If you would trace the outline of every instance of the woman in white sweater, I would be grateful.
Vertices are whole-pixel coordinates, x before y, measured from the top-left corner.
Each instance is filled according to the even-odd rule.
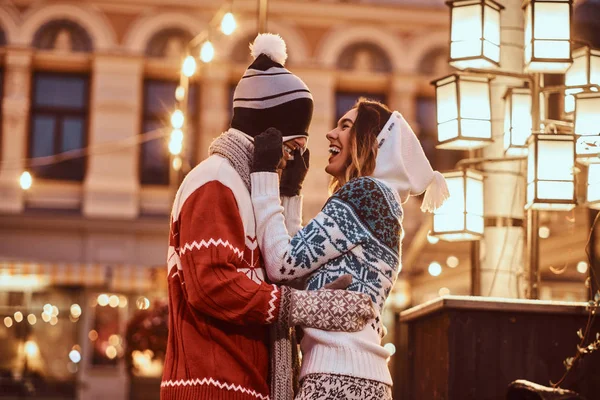
[[[443,177],[432,169],[415,135],[400,113],[391,111],[381,103],[362,99],[339,120],[336,127],[327,134],[330,155],[326,172],[332,176],[332,195],[320,213],[303,228],[289,221],[300,221],[300,208],[295,206],[298,216],[284,220],[279,191],[280,183],[276,170],[282,159],[290,159],[288,167],[295,169],[296,180],[287,173],[287,182],[281,182],[288,214],[292,203],[300,204],[300,184],[290,193],[290,181],[301,182],[308,167],[308,150],[301,156],[299,148],[281,152],[281,133],[271,129],[256,137],[252,183],[252,197],[257,226],[257,234],[267,273],[272,281],[281,283],[305,277],[307,290],[316,290],[344,275],[352,275],[352,283],[347,289],[369,294],[379,315],[361,331],[355,333],[327,332],[316,329],[305,329],[301,345],[303,357],[300,375],[301,387],[296,399],[321,399],[332,398],[359,399],[391,399],[392,380],[387,363],[390,354],[381,345],[381,331],[380,314],[401,268],[402,204],[409,196],[426,192],[422,209],[429,212],[441,205],[448,195]]]

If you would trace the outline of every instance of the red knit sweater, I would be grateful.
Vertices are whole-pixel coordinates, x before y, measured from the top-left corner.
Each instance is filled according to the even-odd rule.
[[[243,400],[269,399],[268,375],[269,371],[268,324],[275,321],[279,312],[280,292],[276,286],[265,283],[255,233],[254,218],[249,193],[239,176],[226,160],[218,156],[212,156],[188,174],[176,196],[172,216],[168,265],[169,317],[169,333],[166,358],[161,386],[161,399],[220,399]]]

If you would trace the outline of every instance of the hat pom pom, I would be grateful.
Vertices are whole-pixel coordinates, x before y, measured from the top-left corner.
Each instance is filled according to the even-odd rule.
[[[438,171],[434,171],[433,179],[431,183],[426,190],[422,204],[421,211],[426,212],[433,212],[437,209],[442,206],[445,201],[450,197],[449,192],[446,181],[442,174]]]
[[[251,54],[255,60],[259,55],[264,54],[277,63],[284,65],[287,59],[287,54],[286,45],[283,39],[277,34],[266,33],[262,34],[259,34],[250,46]]]

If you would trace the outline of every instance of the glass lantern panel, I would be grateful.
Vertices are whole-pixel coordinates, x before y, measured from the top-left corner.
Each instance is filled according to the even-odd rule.
[[[500,44],[500,11],[490,7],[486,7],[484,13],[484,39],[494,45],[499,46]]]
[[[479,215],[470,214],[468,213],[466,217],[466,230],[478,233],[483,234],[484,228],[484,220],[483,216]]]
[[[461,122],[461,135],[464,137],[483,139],[491,139],[491,121],[478,120],[462,119]]]
[[[490,109],[489,81],[478,82],[462,80],[459,82],[460,86],[460,117],[463,118],[468,119],[489,120],[491,112]]]
[[[499,46],[494,44],[487,41],[484,41],[483,46],[483,52],[484,56],[496,62],[499,62],[500,58],[500,48]]]
[[[525,11],[525,32],[524,36],[525,46],[524,51],[525,49],[525,63],[529,63],[532,58],[532,41],[533,37],[532,26],[532,8],[531,4],[527,4]]]
[[[482,21],[482,8],[481,4],[476,4],[472,5],[452,8],[452,23],[451,46],[451,58],[459,58],[479,56],[481,55]]]
[[[565,3],[558,3],[536,2],[535,6],[534,37],[535,40],[544,39],[555,39],[568,41],[570,38],[570,13],[569,4]],[[536,42],[536,48],[541,42]],[[553,58],[563,58],[554,56]],[[570,46],[567,41],[567,46]]]
[[[521,93],[513,93],[512,110],[512,145],[520,146],[524,146],[531,134],[532,129],[531,102],[531,97],[529,94]]]
[[[538,150],[537,171],[539,180],[550,181],[573,181],[574,153],[573,144],[571,141],[549,140],[538,140]]]
[[[593,84],[600,85],[600,52],[592,50],[592,54],[590,60],[590,83]]]
[[[600,164],[593,164],[589,166],[588,171],[587,194],[587,202],[595,202],[600,201]]]
[[[442,142],[458,137],[458,122],[455,118],[455,120],[445,122],[438,125],[438,142]]]
[[[445,122],[457,119],[458,115],[458,109],[456,87],[456,81],[452,82],[436,88],[437,117],[437,121],[441,124]]]
[[[512,109],[511,102],[511,98],[507,96],[505,103],[504,127],[504,148],[505,150],[509,148],[511,144],[511,107]]]
[[[446,176],[446,180],[450,196],[448,199],[435,213],[440,215],[443,214],[447,215],[450,214],[458,214],[462,215],[465,211],[464,192],[464,179],[461,173],[461,175],[450,177]]]
[[[467,177],[466,181],[467,183],[467,188],[466,197],[467,201],[466,208],[467,213],[473,215],[483,216],[484,190],[483,185],[483,181],[478,179]]]
[[[544,181],[539,181],[537,189],[538,191],[538,199],[545,200],[572,200],[574,192],[574,182]]]
[[[542,59],[568,59],[570,56],[570,42],[565,40],[566,41],[550,40],[536,40],[534,48],[534,57]]]
[[[527,182],[528,184],[533,182],[535,178],[535,166],[536,162],[535,157],[535,141],[531,140],[528,145],[527,171]]]
[[[576,98],[575,103],[576,116],[575,117],[575,133],[578,135],[594,135],[600,133],[600,92],[597,96],[591,97],[582,97]]]
[[[450,232],[457,232],[464,231],[465,229],[464,213],[454,213],[452,214],[444,214],[434,215],[433,227],[433,231],[437,233]]]
[[[587,52],[579,53],[578,52],[578,56],[574,56],[572,64],[566,72],[565,77],[565,86],[574,86],[585,85],[588,83],[587,78],[588,58],[586,54]]]
[[[600,159],[597,157],[600,153],[600,135],[592,135],[588,136],[582,136],[577,139],[576,144],[576,152],[577,156],[583,156],[589,158],[588,160],[579,159],[578,161],[585,163],[593,162],[597,163]]]

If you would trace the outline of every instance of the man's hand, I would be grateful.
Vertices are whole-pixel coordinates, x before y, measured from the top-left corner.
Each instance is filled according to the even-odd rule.
[[[254,142],[254,155],[252,172],[276,172],[277,168],[281,161],[284,155],[283,152],[282,135],[280,131],[275,128],[270,128],[255,137]]]
[[[325,289],[314,291],[300,291],[291,289],[290,325],[294,326],[298,325],[305,327],[331,331],[356,332],[362,330],[369,320],[374,319],[376,314],[372,304],[370,296],[366,294],[343,290],[333,290]]]
[[[280,183],[280,195],[290,197],[296,196],[300,194],[302,188],[302,184],[308,172],[309,166],[310,153],[307,148],[301,156],[299,148],[293,151],[293,159],[287,161],[287,165],[282,173]]]

